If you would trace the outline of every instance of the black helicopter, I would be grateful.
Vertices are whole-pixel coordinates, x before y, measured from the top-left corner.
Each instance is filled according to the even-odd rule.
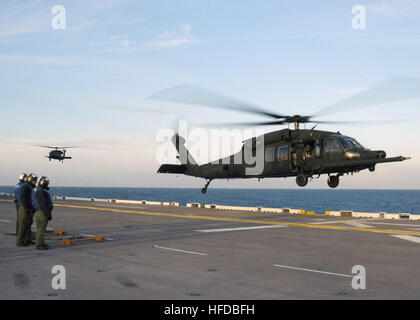
[[[155,94],[149,99],[188,104],[246,112],[271,118],[273,120],[235,124],[227,124],[223,123],[219,126],[259,126],[288,125],[290,128],[268,133],[263,136],[264,167],[262,173],[255,175],[248,175],[245,170],[251,166],[244,161],[238,164],[234,161],[236,154],[208,164],[200,165],[196,164],[184,145],[185,140],[177,134],[172,139],[179,154],[187,154],[186,160],[179,165],[165,164],[158,169],[158,173],[182,174],[206,179],[205,187],[201,190],[204,194],[212,180],[216,179],[296,177],[297,186],[303,187],[307,185],[310,178],[318,177],[323,174],[328,174],[328,186],[335,189],[339,184],[340,177],[346,174],[353,174],[367,169],[371,172],[375,171],[375,166],[380,163],[398,162],[410,159],[402,156],[387,158],[384,150],[373,151],[362,146],[356,139],[344,135],[339,132],[334,132],[315,130],[318,124],[332,123],[337,124],[350,123],[341,121],[317,121],[313,117],[338,112],[347,111],[349,104],[341,103],[324,109],[313,116],[303,116],[299,115],[289,116],[265,110],[255,105],[243,102],[200,87],[189,85],[182,85]],[[258,136],[249,140],[245,141],[239,156],[244,160],[245,155],[244,149],[247,142],[252,144],[251,150],[254,154],[257,148]],[[310,129],[301,129],[301,126],[310,123],[317,124]],[[382,86],[378,86],[375,90],[389,87],[389,82]],[[366,93],[361,93],[362,100]],[[418,97],[418,92],[412,97]],[[367,94],[372,96],[372,91]],[[290,129],[291,124],[295,129]],[[389,99],[393,101],[398,99]]]
[[[49,152],[48,156],[44,156],[49,159],[49,161],[53,160],[57,160],[62,162],[63,164],[64,160],[67,160],[72,159],[72,157],[66,157],[66,149],[75,148],[73,147],[59,147],[43,146],[39,146],[45,148],[52,149],[54,149]]]

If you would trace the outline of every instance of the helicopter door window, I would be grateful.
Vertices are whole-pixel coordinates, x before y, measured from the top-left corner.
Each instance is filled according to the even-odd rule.
[[[315,145],[315,157],[318,157],[316,158],[320,157],[321,153],[321,149],[319,141],[317,141]]]
[[[288,160],[289,158],[289,147],[287,146],[280,146],[278,149],[278,160],[281,161]]]
[[[273,162],[275,159],[275,152],[276,148],[268,148],[267,150],[266,148],[265,155],[265,161],[268,162]]]

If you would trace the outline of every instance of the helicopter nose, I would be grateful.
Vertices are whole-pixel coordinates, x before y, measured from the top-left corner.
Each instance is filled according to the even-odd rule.
[[[378,159],[382,159],[386,158],[386,152],[382,150],[374,152],[376,153],[376,156]]]

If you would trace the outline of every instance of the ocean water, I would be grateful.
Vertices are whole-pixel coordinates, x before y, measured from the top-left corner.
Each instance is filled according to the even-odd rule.
[[[303,209],[323,213],[328,210],[334,211],[341,210],[349,210],[363,212],[370,212],[407,213],[420,214],[420,190],[353,190],[327,189],[323,190],[303,189],[209,189],[205,195],[201,194],[200,189],[148,188],[117,188],[51,187],[51,195],[91,198],[108,198],[130,200],[169,201],[178,202],[182,205],[191,202],[210,204],[215,204],[245,206],[257,206],[279,208],[290,208]],[[0,187],[0,192],[13,193],[13,187]]]

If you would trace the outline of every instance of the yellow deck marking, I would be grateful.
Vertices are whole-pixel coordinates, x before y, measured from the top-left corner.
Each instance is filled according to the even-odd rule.
[[[236,222],[258,224],[279,225],[301,227],[336,230],[345,230],[360,231],[389,234],[412,235],[420,235],[420,232],[399,230],[364,228],[341,226],[333,226],[309,224],[285,222],[258,220],[237,219],[231,218],[221,218],[205,216],[201,216],[182,214],[177,214],[153,212],[138,211],[132,210],[113,209],[109,208],[95,207],[71,205],[55,204],[56,207],[61,207],[92,210],[97,211],[138,214],[142,215],[171,217],[191,219],[197,219],[213,221],[217,221]],[[12,202],[14,201],[0,200],[0,202]]]

